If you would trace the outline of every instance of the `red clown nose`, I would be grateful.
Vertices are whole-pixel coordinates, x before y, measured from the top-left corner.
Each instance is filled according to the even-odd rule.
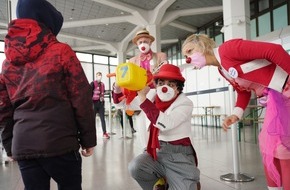
[[[189,57],[186,58],[186,63],[189,63],[187,64],[191,63],[191,58]]]
[[[141,50],[144,51],[146,49],[143,45],[143,47],[141,47]]]
[[[165,87],[163,87],[162,90],[163,93],[165,93],[169,90]]]

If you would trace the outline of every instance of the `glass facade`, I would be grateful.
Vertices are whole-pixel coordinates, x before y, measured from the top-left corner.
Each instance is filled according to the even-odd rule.
[[[277,30],[282,28],[288,25],[287,18],[287,5],[284,5],[274,10],[273,11],[273,20],[274,30]]]
[[[270,32],[271,32],[270,14],[271,13],[267,13],[263,15],[262,14],[259,18],[258,16],[258,26],[259,36],[265,35],[266,34]]]

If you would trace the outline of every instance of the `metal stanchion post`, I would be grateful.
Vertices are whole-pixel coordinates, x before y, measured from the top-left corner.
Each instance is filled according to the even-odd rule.
[[[112,135],[114,135],[117,134],[113,132],[112,127],[112,111],[111,102],[109,102],[109,113],[108,114],[109,120],[108,120],[110,128],[110,133],[108,134]]]
[[[127,118],[125,109],[121,110],[123,111],[122,118],[123,116],[123,138],[126,139],[131,139],[131,137],[128,137],[127,134]]]
[[[220,178],[222,180],[233,182],[246,182],[253,181],[255,177],[251,177],[244,174],[241,174],[239,170],[240,170],[239,165],[238,148],[237,129],[237,123],[236,123],[231,126],[232,133],[232,139],[233,157],[233,173],[229,173],[224,175],[221,175]],[[233,90],[233,88],[230,84],[229,89],[229,91],[230,107],[233,108],[235,104],[235,98]]]

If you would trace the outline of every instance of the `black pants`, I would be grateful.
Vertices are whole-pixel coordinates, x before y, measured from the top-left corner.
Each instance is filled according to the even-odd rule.
[[[18,161],[19,168],[21,173],[25,188],[25,190],[50,190],[50,183],[51,177],[57,184],[59,190],[82,190],[81,184],[82,182],[81,167],[82,163],[82,159],[78,151],[76,151],[64,155],[52,157]]]
[[[102,129],[104,135],[106,133],[106,129],[105,114],[104,101],[96,100],[98,101],[93,101],[94,108],[95,118],[97,113],[98,113],[101,121]]]
[[[130,116],[126,114],[127,119],[128,118],[130,126],[131,126],[131,129],[135,128],[133,126],[133,120],[132,116]],[[122,129],[123,129],[123,117],[121,114],[120,119],[120,121]]]

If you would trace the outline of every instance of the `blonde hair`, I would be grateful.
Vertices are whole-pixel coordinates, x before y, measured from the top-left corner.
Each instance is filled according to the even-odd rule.
[[[216,46],[216,45],[215,41],[207,36],[208,35],[202,34],[193,34],[188,37],[187,37],[182,46],[182,50],[186,44],[190,43],[190,42],[195,44],[201,49],[203,54],[208,54],[213,55],[213,50]]]

